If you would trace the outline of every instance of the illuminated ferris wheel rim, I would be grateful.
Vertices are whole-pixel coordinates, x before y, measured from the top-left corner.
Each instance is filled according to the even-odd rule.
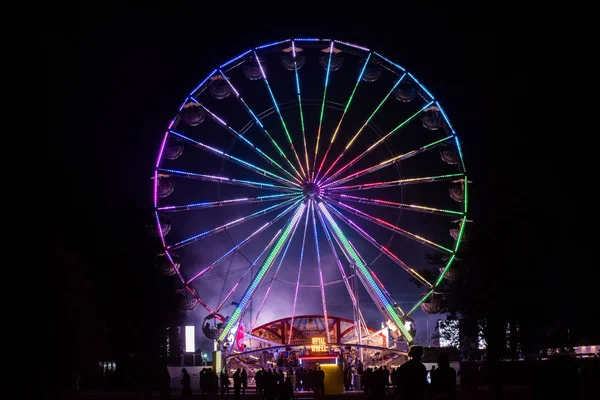
[[[159,205],[159,181],[164,177],[178,176],[218,183],[228,183],[277,191],[281,194],[253,199],[259,203],[273,197],[284,201],[278,205],[261,210],[258,215],[284,208],[273,222],[294,211],[285,226],[276,233],[252,266],[268,252],[265,260],[235,309],[218,340],[222,342],[229,332],[239,321],[258,286],[285,246],[284,255],[304,215],[304,238],[311,213],[316,244],[318,220],[339,264],[334,242],[349,262],[374,301],[398,328],[409,343],[414,339],[404,328],[403,320],[431,297],[446,275],[455,259],[466,225],[468,182],[462,152],[456,133],[438,101],[410,72],[380,54],[362,46],[330,39],[296,38],[265,44],[246,51],[228,61],[213,71],[190,93],[169,125],[161,144],[154,171],[154,202],[156,225],[167,258],[184,286],[209,313],[218,313],[224,301],[214,311],[204,303],[191,283],[202,275],[202,271],[189,280],[184,279],[179,270],[179,265],[173,256],[173,251],[198,239],[201,235],[172,245],[166,244],[160,213],[173,211]],[[434,284],[427,282],[428,292],[407,312],[401,311],[379,280],[341,230],[336,220],[345,224],[396,262],[420,281],[426,281],[385,247],[380,245],[344,214],[341,210],[375,223],[401,234],[408,233],[413,239],[447,253],[446,262]],[[461,184],[463,210],[454,212],[459,221],[454,248],[447,248],[394,226],[395,230],[389,224],[341,201],[342,199],[355,204],[364,203],[401,209],[411,209],[407,205],[349,195],[344,192],[437,181],[450,180]],[[433,110],[443,118],[443,127],[449,136],[420,148],[351,174],[345,173],[356,163],[357,157],[345,165],[337,163],[364,128],[370,126],[371,119],[400,83],[409,81],[418,88],[418,94],[428,102],[416,113],[358,156],[362,159],[374,146],[390,144],[386,139],[421,113]],[[327,150],[319,149],[323,109],[329,107],[341,110],[342,106],[327,99],[327,86],[333,66],[332,60],[339,50],[365,57],[355,88],[363,79],[370,61],[375,59],[378,65],[399,76],[394,86],[358,132],[332,164],[325,164],[336,135],[354,95],[350,96]],[[161,167],[169,137],[175,137],[182,142],[221,156],[224,162],[235,163],[269,178],[269,184],[174,170]],[[459,173],[369,184],[347,185],[353,180],[443,144],[453,143],[457,150]],[[203,113],[237,138],[226,151],[216,149],[178,133],[174,127],[180,122],[182,110],[190,105],[202,108]],[[285,45],[291,50],[298,100],[278,104],[271,89],[260,58],[264,51],[276,51]],[[245,57],[252,57],[271,96],[274,106],[258,114],[253,112],[227,77],[228,72],[246,62]],[[248,124],[238,132],[197,99],[215,78],[224,81],[252,118]],[[300,90],[298,54],[302,47],[322,46],[324,42],[329,45],[324,91],[322,99],[303,99]],[[302,106],[316,105],[321,102],[321,114],[313,160],[311,164],[303,125],[302,130],[305,154],[304,160],[297,154],[281,113],[284,108],[299,106],[302,119]],[[274,113],[279,116],[295,157],[288,156],[269,135],[261,121]],[[254,125],[267,135],[284,160],[277,162],[244,137],[244,133]],[[272,168],[267,171],[228,154],[236,142],[243,142],[264,159],[270,162]],[[437,212],[446,210],[422,207],[411,211]],[[325,319],[327,314],[322,277],[321,286]],[[212,233],[227,230],[230,226],[222,226]],[[228,201],[220,201],[210,206],[223,206]],[[241,242],[247,243],[257,231]],[[342,271],[342,282],[348,278]],[[228,252],[216,262],[226,258]],[[240,248],[238,243],[233,250]]]

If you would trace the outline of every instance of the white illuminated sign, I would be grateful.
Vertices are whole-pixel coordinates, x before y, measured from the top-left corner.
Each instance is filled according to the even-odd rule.
[[[185,351],[187,352],[191,352],[191,353],[195,352],[195,327],[193,326],[185,326]]]

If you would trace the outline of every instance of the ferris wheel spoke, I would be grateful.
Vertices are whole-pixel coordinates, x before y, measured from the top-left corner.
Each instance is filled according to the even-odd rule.
[[[366,328],[366,323],[359,305],[359,302],[355,295],[351,284],[350,283],[349,278],[355,275],[347,276],[338,254],[336,250],[328,227],[324,220],[322,213],[317,206],[317,210],[320,221],[329,245],[341,275],[347,291],[352,302],[356,314],[355,319],[358,323],[355,327],[355,336],[361,345],[359,332],[361,323]],[[364,330],[368,332],[368,329]]]
[[[298,184],[271,172],[263,169],[239,158],[228,154],[224,151],[215,148],[190,138],[174,131],[170,131],[170,133],[200,149],[204,150],[212,154],[214,154],[226,160],[230,161],[254,172],[291,187],[298,187],[301,185]]]
[[[285,175],[288,175],[292,180],[297,180],[297,178],[268,155],[262,150],[256,146],[249,140],[243,135],[238,132],[232,127],[201,103],[196,100],[192,98],[192,100],[200,106],[209,116],[214,121],[220,126],[224,129],[230,133],[236,138],[245,144],[250,148],[262,158],[270,164],[274,166],[277,170]]]
[[[319,246],[319,240],[318,236],[316,220],[315,215],[316,213],[314,205],[314,200],[309,200],[311,208],[310,210],[312,218],[313,227],[315,243],[317,260],[317,264],[319,276],[320,288],[322,304],[326,329],[327,343],[330,343],[330,335],[328,327],[329,322],[328,318],[325,292],[323,276],[323,269],[321,261],[320,251]]]
[[[421,147],[418,149],[396,156],[372,166],[356,172],[336,181],[333,181],[322,186],[325,188],[335,187],[360,177],[374,172],[399,162],[406,160],[424,152],[432,149],[455,137],[451,135]]]
[[[404,311],[400,307],[396,301],[394,300],[389,292],[385,287],[381,281],[371,268],[370,268],[368,263],[362,257],[354,245],[350,240],[349,243],[354,250],[373,277],[375,281],[384,294],[394,307],[396,309],[404,316]]]
[[[242,205],[286,199],[299,196],[298,194],[290,193],[286,193],[282,194],[268,195],[253,197],[248,197],[208,202],[200,202],[183,205],[173,205],[158,207],[158,211],[167,212],[187,211],[201,209],[220,207],[227,206]]]
[[[290,327],[290,331],[288,340],[288,344],[292,343],[291,342],[293,329],[293,324],[295,317],[297,301],[299,291],[301,274],[302,270],[304,255],[304,251],[306,240],[309,214],[307,211],[304,223],[303,237],[300,252],[298,271],[297,278],[295,285],[294,299],[293,303],[291,320]]]
[[[332,203],[368,221],[383,227],[393,232],[401,235],[434,249],[448,254],[452,254],[453,250],[440,245],[432,241],[396,226],[382,219],[376,217],[334,199],[326,198]]]
[[[390,201],[377,199],[360,197],[337,193],[328,193],[326,196],[357,203],[366,204],[391,208],[402,209],[418,212],[455,217],[464,215],[463,211],[441,209],[430,207],[413,204],[409,204]]]
[[[264,224],[236,245],[231,248],[221,256],[214,261],[199,272],[191,278],[188,282],[189,283],[199,278],[211,270],[217,265],[242,247],[249,242],[256,236],[267,229],[271,226],[282,217],[290,212],[294,206],[296,206],[298,202],[288,207],[280,213],[272,220]]]
[[[237,99],[249,115],[252,117],[262,133],[268,138],[270,142],[277,152],[287,163],[294,172],[295,179],[297,182],[301,182],[301,176],[297,169],[279,145],[271,135],[266,129],[260,119],[256,115],[256,114],[248,105],[223,71],[219,70],[221,74],[232,90]]]
[[[249,187],[274,191],[290,193],[300,193],[301,189],[299,188],[254,181],[231,178],[225,176],[221,176],[202,174],[185,171],[159,168],[158,172],[167,176],[171,176],[183,178],[192,179],[210,182],[220,183],[238,186]]]
[[[306,175],[308,179],[310,172],[310,167],[307,144],[302,103],[299,74],[298,70],[297,59],[297,53],[295,43],[292,39],[292,53],[294,64],[295,83],[298,102],[300,119],[302,135],[303,144],[305,155],[306,171]]]
[[[347,111],[351,104],[357,89],[363,77],[365,71],[373,53],[369,52],[365,61],[359,73],[358,78],[343,110],[342,115],[332,135],[330,142],[321,162],[317,171],[314,179],[318,180],[319,175],[326,161],[327,157],[336,138],[338,132],[341,126]]]
[[[166,248],[164,253],[172,267],[179,279],[180,279],[181,283],[185,285],[186,282],[179,269],[179,267],[173,258],[173,257],[167,249]],[[157,223],[159,223],[159,216],[158,212],[154,212]],[[164,235],[161,239],[163,243],[163,247],[165,247]]]
[[[254,329],[259,318],[261,312],[265,304],[271,289],[273,285],[279,271],[282,265],[286,255],[297,229],[299,223],[296,223],[292,230],[289,240],[288,240],[282,253],[278,264],[272,277],[269,283],[266,291],[263,297],[261,304],[253,321],[251,327],[250,332]]]
[[[329,209],[333,211],[335,215],[377,249],[410,274],[416,279],[427,286],[428,288],[432,288],[434,285],[429,282],[416,271],[409,266],[385,246],[384,246],[379,243],[371,236],[354,222],[331,205],[327,205]]]
[[[334,52],[334,42],[331,40],[329,50],[329,55],[324,86],[324,91],[320,113],[319,122],[316,141],[315,150],[315,154],[313,162],[313,170],[311,176],[311,181],[315,179],[316,166],[318,154],[320,138],[322,126],[323,117],[325,108],[327,92],[331,67],[332,56]]]
[[[286,136],[289,143],[291,149],[295,157],[303,177],[307,177],[295,147],[291,136],[280,109],[278,103],[272,90],[261,63],[255,50],[254,52],[255,58],[261,72],[262,77],[276,111],[279,117],[281,124]]]
[[[381,101],[364,123],[354,135],[348,142],[345,147],[340,154],[329,167],[324,174],[318,184],[329,182],[328,173],[333,169],[346,153],[349,148],[351,147],[354,142],[363,131],[365,127],[367,127],[370,122],[392,94],[398,85],[403,81],[406,76],[406,72],[396,81],[392,88]]]
[[[365,156],[371,152],[386,140],[394,134],[399,131],[405,126],[420,115],[424,110],[431,106],[435,102],[431,101],[404,121],[398,125],[388,133],[382,137],[364,151],[349,162],[339,169],[329,177],[326,181],[330,182],[345,171],[354,165]],[[330,184],[332,183],[324,183],[324,187]]]
[[[216,307],[215,312],[219,312],[226,302],[230,299],[233,294],[248,275],[263,256],[273,245],[282,232],[282,229],[279,229],[267,245],[256,258],[247,268],[242,276],[238,281],[223,299],[220,304]]]
[[[349,295],[354,307],[356,308],[358,304],[356,298],[354,294],[347,275],[345,272],[344,267],[335,248],[331,235],[327,226],[324,220],[322,213],[318,207],[317,212],[319,219],[332,253],[337,266],[340,272],[341,276]]]
[[[211,314],[213,313],[212,309],[203,301],[197,292],[198,291],[193,289],[187,284],[186,283],[184,289],[188,291],[194,297],[196,302],[201,305]]]
[[[291,231],[297,223],[305,210],[306,206],[303,202],[301,202],[290,221],[286,226],[284,230],[257,273],[253,278],[248,288],[242,297],[224,329],[218,339],[220,343],[227,337],[233,326],[237,324],[242,316],[249,302],[252,298],[261,282],[263,281],[266,274],[281,251],[283,246],[289,238]]]
[[[453,174],[448,174],[435,176],[425,177],[409,178],[390,181],[385,181],[375,182],[345,186],[337,186],[328,188],[326,192],[329,196],[338,191],[353,191],[373,189],[379,189],[397,186],[401,186],[413,184],[419,184],[443,181],[452,180],[463,177],[463,173],[455,173]]]
[[[167,247],[167,249],[172,250],[183,247],[203,238],[210,236],[223,231],[226,229],[245,223],[252,219],[269,213],[285,206],[293,202],[298,203],[300,196],[293,198],[257,211],[240,218],[230,221],[222,225],[205,231]]]
[[[345,256],[349,262],[355,266],[355,271],[358,275],[365,288],[375,304],[378,305],[379,310],[395,324],[406,339],[408,343],[413,343],[414,339],[405,327],[401,317],[397,312],[393,304],[384,293],[379,285],[375,280],[361,257],[351,244],[337,224],[327,209],[324,202],[320,202],[318,206],[328,224]]]

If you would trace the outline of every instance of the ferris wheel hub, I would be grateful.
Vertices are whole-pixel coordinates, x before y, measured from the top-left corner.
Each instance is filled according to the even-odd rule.
[[[306,198],[308,198],[312,199],[320,194],[320,188],[316,183],[312,182],[308,182],[304,184],[304,194]]]

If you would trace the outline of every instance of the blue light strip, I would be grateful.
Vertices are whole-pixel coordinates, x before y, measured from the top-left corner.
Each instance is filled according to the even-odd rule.
[[[254,52],[255,58],[258,65],[260,69],[263,79],[268,91],[273,104],[279,117],[280,121],[296,159],[299,165],[301,174],[306,177],[302,164],[296,151],[290,134],[286,124],[280,110],[278,103],[272,90],[263,68],[261,64],[258,60],[258,56],[256,52]]]
[[[190,96],[193,96],[195,92],[209,80],[217,71],[216,69],[215,69],[190,93]]]
[[[405,68],[404,68],[398,64],[392,61],[380,54],[376,52],[374,52],[375,55],[385,61],[399,69],[403,72],[406,72]]]
[[[434,96],[415,78],[409,71],[408,73],[409,77],[416,83],[417,83],[422,90],[429,96],[431,100],[434,100]]]
[[[291,39],[286,39],[286,40],[279,41],[266,44],[256,47],[255,50],[258,50],[270,47],[284,43],[291,41],[289,40]]]
[[[218,68],[221,69],[228,65],[240,59],[250,53],[253,50],[248,50],[243,53],[237,56],[223,64]]]
[[[224,120],[220,118],[205,106],[201,103],[194,99],[193,100],[208,113],[211,118],[234,134],[234,136],[245,143],[258,154],[269,163],[273,165],[281,172],[287,175],[294,180],[298,179],[296,177],[269,156],[263,151],[255,145],[243,135],[239,133],[228,124]]]
[[[288,185],[295,186],[300,186],[296,183],[288,180],[273,173],[258,167],[252,164],[241,159],[228,154],[223,151],[194,140],[179,133],[171,130],[170,133],[200,148],[216,154],[225,159],[230,160],[242,166],[251,170],[256,173],[266,176],[270,177],[272,179]]]
[[[457,135],[449,120],[449,119],[440,104],[436,101],[436,105],[440,111],[448,127],[451,131],[454,138],[459,156],[461,160],[461,164],[463,169],[463,172],[466,172],[466,167],[464,161],[462,149]]]

